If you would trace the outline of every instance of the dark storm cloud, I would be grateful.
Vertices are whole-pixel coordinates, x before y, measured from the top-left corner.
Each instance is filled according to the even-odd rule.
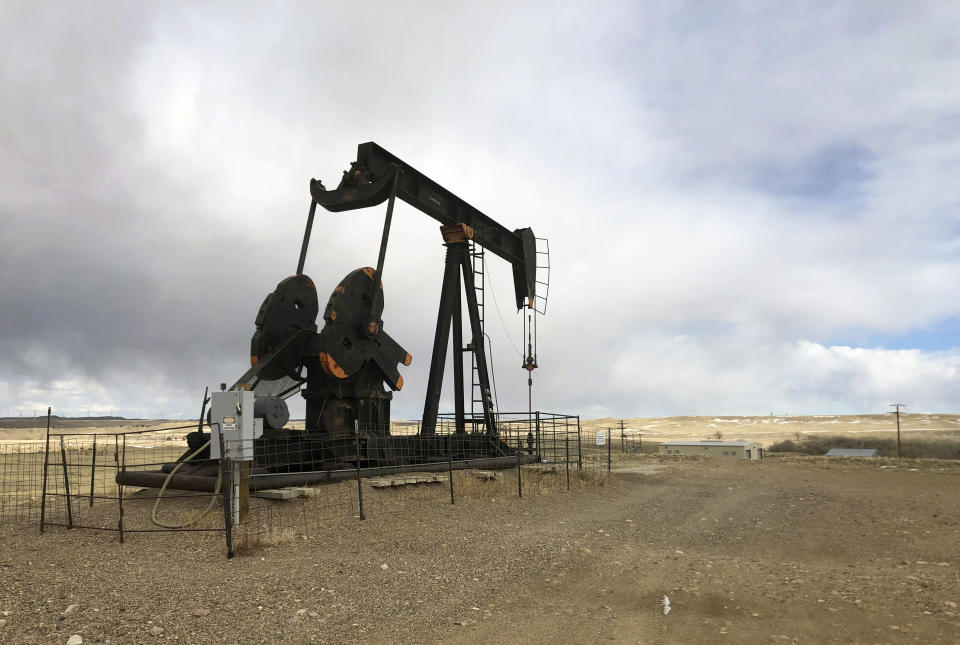
[[[935,7],[907,14],[839,5],[827,13],[803,9],[672,6],[642,11],[628,3],[601,6],[484,4],[468,7],[441,4],[418,10],[389,3],[165,5],[87,4],[82,11],[47,5],[11,5],[1,34],[7,47],[2,69],[3,117],[0,128],[0,409],[51,402],[65,409],[192,410],[203,386],[231,380],[244,370],[254,315],[264,295],[294,269],[312,176],[334,186],[361,141],[377,141],[509,227],[530,226],[550,239],[554,253],[550,313],[543,325],[535,396],[543,408],[581,408],[585,414],[751,411],[881,400],[915,381],[933,384],[916,395],[936,408],[948,400],[959,357],[941,342],[915,354],[825,346],[842,329],[900,336],[958,314],[952,299],[960,260],[954,226],[956,145],[937,134],[956,112],[956,60],[947,47],[954,22]],[[422,400],[443,257],[435,223],[403,205],[397,211],[385,273],[387,330],[415,356],[393,408],[398,416],[417,417]],[[318,216],[307,266],[323,297],[348,270],[375,262],[383,209]],[[511,305],[509,269],[490,266],[501,312],[487,316],[503,408],[525,407],[525,377],[513,348],[524,343]]]
[[[65,13],[54,5],[23,5],[10,8],[14,14],[4,33],[16,54],[5,65],[2,175],[4,187],[0,208],[0,231],[7,250],[0,259],[0,302],[0,350],[5,358],[4,380],[45,383],[78,376],[105,380],[113,372],[140,373],[145,381],[174,373],[181,360],[189,370],[196,367],[197,353],[189,340],[198,328],[209,327],[197,280],[183,280],[185,274],[209,275],[202,249],[190,240],[209,236],[205,228],[186,227],[196,196],[189,185],[170,181],[170,176],[143,158],[144,123],[130,110],[127,96],[133,65],[151,36],[150,17],[124,8]]]
[[[366,17],[350,10],[336,14],[336,26],[327,23],[318,61],[314,21],[255,9],[227,16],[180,6],[159,7],[141,15],[105,8],[66,18],[50,8],[23,6],[12,23],[15,58],[7,65],[3,174],[5,181],[2,234],[10,251],[2,258],[2,349],[6,384],[28,382],[42,389],[55,381],[76,378],[117,385],[116,399],[160,396],[160,392],[131,393],[133,387],[188,390],[235,377],[243,368],[253,317],[261,299],[293,266],[306,205],[307,171],[325,160],[328,184],[352,158],[354,146],[374,132],[419,131],[408,122],[430,119],[423,106],[455,102],[441,90],[445,61],[428,61],[416,29],[400,37],[389,37],[390,25],[363,28]],[[371,258],[357,249],[378,237],[379,217],[319,218],[309,268],[320,260],[320,271],[334,264],[341,273]],[[430,309],[409,297],[406,325],[419,331]],[[233,151],[266,154],[256,163],[239,168]],[[281,164],[282,184],[260,174],[270,164]],[[481,52],[464,46],[459,62],[469,66]],[[267,208],[256,194],[277,195],[288,193]],[[263,142],[262,132],[289,126],[279,137]],[[439,28],[442,18],[419,21],[419,29]],[[333,287],[337,278],[318,276],[321,291]],[[398,59],[380,48],[385,44],[409,53]]]

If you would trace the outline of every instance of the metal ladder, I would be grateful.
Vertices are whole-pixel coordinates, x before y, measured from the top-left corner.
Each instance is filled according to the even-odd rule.
[[[470,255],[474,278],[474,287],[477,299],[481,331],[481,342],[485,342],[485,307],[484,303],[485,285],[485,248],[477,245],[472,239],[470,245]],[[479,381],[476,354],[471,351],[471,419],[483,421],[483,393]],[[487,360],[490,365],[490,357],[488,356]]]

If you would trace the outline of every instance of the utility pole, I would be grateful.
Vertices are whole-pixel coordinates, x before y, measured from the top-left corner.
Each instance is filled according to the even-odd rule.
[[[901,446],[900,423],[900,407],[906,407],[906,404],[900,403],[895,404],[890,404],[889,408],[890,407],[895,407],[895,411],[897,428],[897,458],[900,459],[901,457]]]

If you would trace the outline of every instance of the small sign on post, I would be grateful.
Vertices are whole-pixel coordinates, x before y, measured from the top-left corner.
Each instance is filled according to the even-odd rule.
[[[596,434],[596,446],[602,446],[606,444],[606,431],[602,430],[598,430]]]

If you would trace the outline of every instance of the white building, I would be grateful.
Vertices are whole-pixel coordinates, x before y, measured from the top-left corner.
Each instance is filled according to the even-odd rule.
[[[763,459],[763,447],[759,442],[747,441],[702,440],[704,441],[670,441],[662,443],[659,448],[659,453],[665,455],[702,456],[759,460]]]

